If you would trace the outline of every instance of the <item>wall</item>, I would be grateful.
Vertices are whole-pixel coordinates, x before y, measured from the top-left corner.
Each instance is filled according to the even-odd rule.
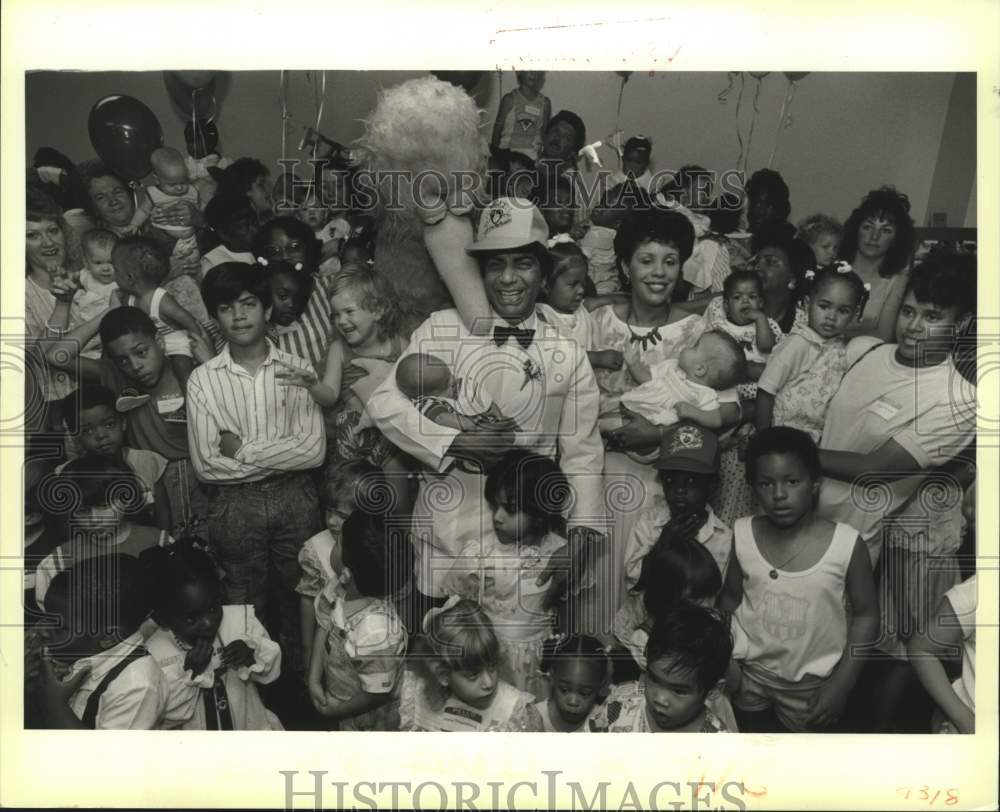
[[[792,124],[781,131],[774,164],[792,188],[793,220],[819,210],[844,219],[866,191],[886,182],[909,194],[916,223],[925,224],[933,181],[936,201],[946,206],[949,224],[975,223],[969,178],[942,173],[935,177],[935,167],[950,159],[953,138],[942,144],[947,118],[950,134],[975,127],[975,107],[950,106],[955,73],[812,73],[798,82],[789,108]],[[716,98],[728,85],[725,72],[634,73],[624,88],[620,124],[630,135],[642,131],[654,140],[654,162],[664,170],[695,162],[718,171],[735,167],[739,150],[736,131],[738,82],[723,105]],[[26,75],[28,159],[40,145],[52,145],[78,161],[91,154],[85,123],[91,105],[106,94],[122,93],[140,98],[159,116],[167,143],[182,148],[182,121],[170,106],[160,73],[39,73]],[[274,162],[281,154],[281,120],[278,71],[233,72],[217,118],[227,156],[251,155]],[[602,138],[614,129],[620,78],[612,72],[549,72],[544,92],[552,99],[553,110],[572,109],[586,121],[589,141]],[[362,133],[361,120],[374,104],[378,88],[424,73],[377,71],[328,73],[322,131],[336,140],[349,141]],[[762,83],[748,164],[750,171],[765,165],[775,141],[778,114],[789,86],[783,74],[771,73]],[[303,129],[315,120],[314,94],[319,73],[288,72],[289,154],[294,155]],[[512,71],[499,76],[493,71],[484,78],[475,95],[485,110],[484,133],[488,136],[500,94],[515,87]],[[744,142],[748,138],[757,83],[747,75],[740,115]]]

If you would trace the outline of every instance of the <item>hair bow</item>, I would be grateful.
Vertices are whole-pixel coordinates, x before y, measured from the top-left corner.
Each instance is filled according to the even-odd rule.
[[[813,270],[807,270],[804,274],[805,279],[809,280],[813,280],[817,273]]]
[[[843,260],[839,260],[836,264],[836,271],[841,274],[845,274],[853,271],[853,267],[847,262]]]
[[[425,634],[429,634],[429,628],[433,619],[439,615],[451,610],[456,606],[461,599],[460,595],[451,595],[442,606],[429,609],[423,619],[421,627]]]
[[[569,233],[560,233],[549,238],[547,242],[547,247],[551,248],[559,244],[573,243],[575,242]]]
[[[301,271],[304,267],[302,262],[296,262],[293,267],[296,272]]]
[[[263,267],[267,267],[268,265],[268,261],[266,258],[262,257],[257,257],[256,259],[257,263],[261,265]]]
[[[871,291],[871,284],[867,282],[863,283],[863,285],[866,292],[870,293]]]

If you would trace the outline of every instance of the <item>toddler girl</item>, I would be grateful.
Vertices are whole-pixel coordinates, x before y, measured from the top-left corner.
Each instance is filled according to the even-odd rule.
[[[932,718],[932,731],[942,733],[975,733],[975,680],[977,576],[973,576],[949,590],[941,601],[936,614],[926,631],[919,631],[908,643],[908,658],[922,684],[937,706]],[[962,669],[960,677],[952,683],[949,679],[941,659],[949,655],[960,646],[962,650]]]
[[[746,465],[747,477],[764,514],[738,519],[734,527],[734,547],[719,607],[733,613],[734,655],[742,671],[733,704],[747,715],[740,728],[754,733],[769,730],[773,724],[764,713],[772,708],[784,730],[800,732],[833,726],[841,716],[864,662],[856,652],[876,639],[879,627],[879,609],[868,550],[851,526],[822,519],[814,512],[820,484],[819,452],[808,434],[790,427],[773,427],[756,434],[748,444]],[[852,617],[848,619],[844,600],[848,599]]]
[[[170,271],[169,260],[153,241],[139,237],[126,237],[116,245],[113,252],[116,282],[123,293],[128,295],[124,304],[139,308],[149,316],[157,327],[158,335],[163,341],[165,350],[183,387],[193,368],[192,354],[188,332],[210,347],[214,346],[213,340],[193,315],[176,301],[162,286]]]
[[[399,724],[396,702],[406,643],[406,631],[390,599],[400,585],[394,582],[407,568],[404,560],[411,544],[404,536],[392,540],[383,517],[356,510],[344,522],[341,532],[341,583],[335,596],[328,588],[316,598],[317,628],[313,642],[308,681],[309,692],[314,706],[319,713],[338,722],[341,730],[372,731],[396,730]]]
[[[404,348],[402,339],[396,331],[395,309],[380,279],[368,267],[345,265],[330,283],[331,301],[334,322],[341,338],[330,345],[322,377],[282,368],[281,375],[288,384],[306,387],[315,401],[328,409],[337,408],[327,418],[327,428],[330,439],[328,457],[341,460],[368,459],[378,465],[389,455],[391,447],[368,422],[363,404],[350,388],[368,373],[360,366],[352,363],[356,358],[375,359],[395,363]]]
[[[540,716],[544,732],[587,732],[586,722],[605,691],[610,677],[610,660],[601,643],[593,637],[582,635],[552,637],[544,643],[541,671],[548,676],[550,684],[549,699],[537,702],[534,706]]]
[[[145,507],[145,488],[141,480],[125,462],[106,454],[85,456],[67,463],[62,472],[43,488],[43,503],[72,505],[71,512],[65,517],[67,541],[54,548],[38,565],[35,575],[35,599],[38,606],[44,608],[46,592],[54,576],[78,562],[111,553],[120,553],[137,557],[142,550],[171,544],[172,540],[164,530],[135,523],[132,517]]]
[[[753,271],[735,271],[725,278],[722,299],[712,298],[704,317],[707,330],[717,329],[725,332],[739,342],[747,360],[747,374],[750,379],[756,381],[762,373],[766,359],[782,335],[779,325],[763,313],[763,293],[761,278]],[[752,400],[755,394],[755,386],[743,385],[740,392],[741,396]]]
[[[845,334],[850,323],[860,320],[868,295],[868,288],[845,261],[806,273],[808,292],[804,302],[808,314],[808,325],[797,324],[773,352],[758,382],[755,420],[758,430],[774,424],[791,426],[806,432],[818,443],[822,434],[827,408],[851,362],[848,355]],[[864,350],[856,344],[858,353]]]
[[[384,484],[381,469],[363,460],[356,460],[328,468],[324,480],[322,499],[326,529],[306,540],[297,558],[303,574],[295,590],[300,596],[301,634],[305,664],[310,662],[316,627],[315,601],[325,590],[331,598],[343,594],[343,569],[341,543],[341,529],[348,516],[357,509],[375,507]]]
[[[564,243],[552,247],[548,250],[553,263],[543,282],[542,292],[545,304],[539,305],[547,320],[564,334],[574,339],[582,350],[586,352],[592,368],[621,369],[622,353],[616,350],[594,350],[594,327],[592,318],[584,303],[588,281],[588,262],[580,247],[573,243]]]
[[[168,686],[168,699],[162,727],[192,730],[283,730],[278,718],[263,705],[256,684],[270,684],[280,677],[281,650],[256,617],[252,605],[222,605],[219,571],[205,549],[206,542],[187,536],[168,548],[156,548],[143,552],[139,560],[145,572],[148,592],[153,602],[153,619],[159,626],[145,644],[163,672]]]
[[[254,263],[255,259],[251,250],[253,241],[258,229],[257,214],[250,200],[245,196],[233,193],[222,195],[215,195],[206,206],[204,214],[206,224],[218,239],[219,243],[201,257],[201,279],[215,266],[227,262]]]
[[[150,157],[153,173],[154,185],[146,188],[145,194],[141,195],[130,225],[130,233],[137,233],[150,217],[154,210],[168,208],[182,201],[189,203],[196,208],[200,208],[199,192],[190,182],[188,169],[182,156],[176,149],[162,147],[153,151]],[[156,227],[179,240],[193,240],[195,229],[190,226],[160,225]]]
[[[824,267],[834,262],[837,257],[843,235],[843,226],[839,221],[822,213],[818,213],[809,216],[799,223],[797,230],[796,237],[804,242],[812,249],[817,267]]]
[[[489,617],[473,602],[452,595],[441,607],[428,610],[422,625],[423,632],[403,679],[400,698],[400,731],[543,732],[542,720],[533,704],[533,697],[502,680],[497,672],[500,655],[500,645]]]
[[[500,103],[490,143],[493,148],[510,150],[524,154],[533,161],[540,155],[543,134],[548,126],[551,115],[551,104],[549,99],[540,92],[545,80],[545,71],[515,71],[518,86],[503,96]]]
[[[729,727],[707,706],[713,693],[717,693],[727,671],[733,650],[733,640],[723,620],[713,611],[693,604],[682,603],[654,623],[645,651],[647,667],[640,680],[613,686],[605,703],[592,714],[588,723],[593,732],[729,732]]]
[[[275,260],[265,264],[265,274],[271,289],[272,297],[272,306],[268,322],[268,336],[281,350],[308,360],[309,345],[308,326],[303,322],[310,298],[315,288],[316,278],[304,273],[286,262]]]
[[[493,532],[471,542],[463,549],[445,587],[448,592],[476,599],[491,622],[500,643],[499,676],[505,681],[540,698],[546,694],[547,682],[540,669],[542,642],[552,633],[555,616],[545,608],[546,587],[537,583],[552,554],[565,544],[565,523],[563,518],[568,492],[567,480],[554,460],[522,450],[513,450],[506,453],[497,466],[487,474],[484,496],[492,511]]]

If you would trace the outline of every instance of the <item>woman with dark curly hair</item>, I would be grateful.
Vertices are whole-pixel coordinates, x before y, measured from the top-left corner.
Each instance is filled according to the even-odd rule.
[[[848,330],[847,339],[861,335],[873,336],[885,341],[893,341],[896,320],[908,281],[909,273],[908,268],[914,246],[914,224],[909,214],[910,204],[907,196],[887,185],[868,193],[846,221],[840,253],[841,258],[849,262],[863,281],[871,286],[870,296],[862,319]]]

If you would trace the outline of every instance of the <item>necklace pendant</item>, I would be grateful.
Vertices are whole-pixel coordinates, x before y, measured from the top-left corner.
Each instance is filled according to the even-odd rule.
[[[778,574],[777,570],[772,568],[769,573],[771,579],[775,580],[778,578]]]

